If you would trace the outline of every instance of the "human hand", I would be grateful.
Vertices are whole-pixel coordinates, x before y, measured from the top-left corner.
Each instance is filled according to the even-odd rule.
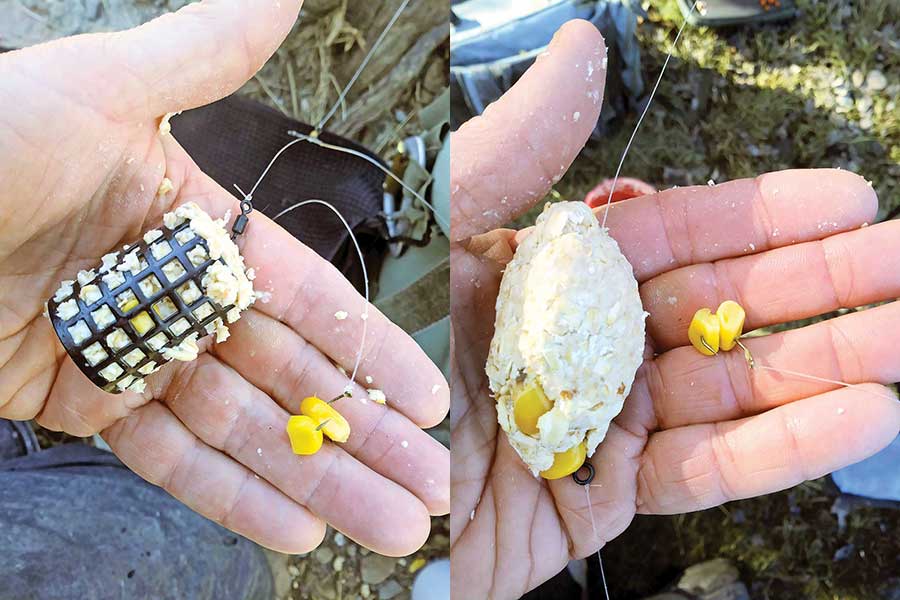
[[[893,345],[900,330],[900,305],[893,303],[783,333],[744,339],[757,363],[864,386],[846,388],[749,368],[740,351],[702,357],[688,342],[687,329],[695,310],[734,298],[747,310],[747,331],[900,296],[900,222],[888,222],[860,229],[875,218],[878,203],[872,188],[859,176],[836,170],[786,171],[711,187],[673,189],[612,205],[606,225],[633,267],[648,318],[646,355],[623,409],[591,460],[597,474],[589,490],[567,478],[551,481],[534,478],[501,433],[484,369],[493,330],[494,307],[502,270],[526,232],[495,229],[531,207],[565,171],[587,139],[599,112],[605,75],[603,39],[591,25],[577,20],[562,27],[550,48],[505,96],[454,134],[451,178],[453,339],[451,547],[454,597],[515,598],[562,570],[568,560],[589,555],[622,532],[636,514],[668,514],[697,510],[790,487],[867,457],[889,443],[900,431],[900,406],[885,385],[900,379],[900,361]]]
[[[416,550],[427,538],[431,514],[445,514],[449,506],[449,452],[419,428],[438,424],[446,413],[449,393],[445,379],[412,340],[371,306],[360,379],[369,376],[388,398],[387,406],[359,401],[367,396],[363,385],[353,385],[353,397],[336,403],[354,430],[344,445],[327,444],[313,458],[292,455],[284,424],[306,395],[338,396],[347,382],[334,363],[351,371],[359,345],[364,301],[336,269],[258,212],[239,243],[247,264],[256,269],[258,286],[272,290],[271,302],[257,304],[232,326],[232,339],[221,345],[209,345],[197,361],[169,365],[149,378],[146,393],[111,396],[95,388],[71,361],[41,311],[61,280],[100,263],[101,256],[160,224],[163,213],[191,200],[215,216],[238,211],[238,201],[201,171],[172,136],[158,131],[163,115],[209,103],[236,90],[267,60],[294,24],[301,1],[238,0],[195,4],[135,29],[119,33],[73,37],[0,56],[0,206],[0,418],[36,419],[45,427],[85,437],[99,431],[122,461],[147,480],[161,486],[198,512],[270,548],[292,553],[308,552],[322,540],[326,521],[362,544],[383,554],[402,555]],[[158,195],[164,176],[172,181],[173,190]],[[333,315],[341,309],[352,315],[338,324]]]

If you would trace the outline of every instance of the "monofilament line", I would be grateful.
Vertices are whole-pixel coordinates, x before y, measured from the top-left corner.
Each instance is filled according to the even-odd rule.
[[[411,194],[430,210],[434,215],[436,221],[440,224],[448,227],[446,220],[441,217],[432,204],[427,201],[424,197],[376,160],[366,154],[353,149],[327,143],[318,138],[290,130],[288,134],[296,138],[287,143],[277,151],[251,189],[249,193],[245,193],[236,183],[234,186],[246,201],[252,202],[254,194],[277,160],[287,149],[300,142],[307,142],[315,144],[323,148],[348,154],[360,158],[373,165]]]
[[[324,142],[320,138],[307,135],[294,131],[289,131],[288,134],[298,138],[294,141],[307,141],[324,148],[345,153],[362,159],[368,162],[380,170],[387,176],[391,178],[428,208],[433,214],[437,222],[447,227],[448,225],[435,209],[433,205],[426,200],[423,196],[379,162],[366,154],[353,149]]]
[[[629,139],[617,167],[601,223],[601,227],[605,227],[605,225],[615,189],[626,157],[632,145],[638,131],[651,105],[661,81],[683,31],[688,22],[688,18],[694,11],[699,1],[697,0],[692,5],[688,15],[685,15],[684,21],[679,29],[658,76],[647,102]]]
[[[765,370],[787,375],[840,386],[848,388],[852,388],[865,393],[882,398],[887,398],[891,400],[897,400],[894,396],[879,393],[866,388],[858,384],[850,384],[842,381],[825,378],[791,370],[773,367],[761,364],[757,361],[754,368],[758,370]]]
[[[317,199],[309,199],[294,204],[277,213],[272,220],[277,222],[279,218],[296,209],[307,205],[314,204],[322,205],[330,209],[340,220],[350,236],[360,261],[364,279],[364,291],[365,303],[361,314],[362,324],[362,335],[353,370],[349,378],[348,385],[355,382],[364,352],[365,341],[367,336],[368,310],[370,301],[369,292],[369,281],[364,256],[357,239],[351,227],[339,210],[331,204],[323,200]]]
[[[584,488],[586,493],[588,505],[587,507],[592,525],[593,535],[594,540],[597,540],[598,534],[592,508],[593,509],[590,497],[590,489],[591,485],[585,485]],[[602,559],[600,553],[600,549],[598,549],[597,554],[605,600],[610,600]]]
[[[341,91],[337,100],[331,108],[316,126],[315,131],[319,132],[331,118],[343,102],[347,94],[363,71],[374,54],[377,50],[392,27],[408,4],[410,0],[404,0],[395,12],[360,64],[356,71],[342,91]]]

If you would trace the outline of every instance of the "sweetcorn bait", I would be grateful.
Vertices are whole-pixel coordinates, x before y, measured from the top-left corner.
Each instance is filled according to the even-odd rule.
[[[721,304],[714,314],[709,308],[700,308],[694,315],[688,329],[689,340],[696,350],[705,355],[710,356],[717,354],[719,350],[729,351],[737,345],[741,345],[739,339],[742,334],[746,315],[744,309],[736,302],[728,300]]]
[[[215,220],[194,203],[188,203],[163,216],[163,227],[146,232],[138,242],[106,255],[97,268],[78,272],[76,280],[63,282],[47,304],[47,313],[61,342],[74,362],[93,383],[107,392],[145,391],[145,378],[170,360],[190,361],[196,359],[199,351],[197,340],[212,333],[220,343],[229,337],[228,324],[234,323],[256,298],[252,283],[252,269],[245,269],[243,259],[225,227],[226,218]]]
[[[580,202],[565,202],[547,205],[531,234],[521,244],[504,272],[496,304],[495,330],[486,367],[490,388],[497,402],[498,421],[516,451],[533,473],[549,479],[563,477],[577,470],[604,438],[612,419],[620,412],[642,358],[645,338],[643,310],[632,268],[606,230],[601,228],[590,208]]]
[[[288,435],[290,440],[293,452],[298,455],[312,455],[318,452],[321,448],[323,444],[323,435],[321,426],[311,417],[304,415],[296,415],[289,418],[286,429]]]
[[[300,455],[311,455],[316,453],[321,449],[323,442],[323,434],[334,442],[343,443],[348,440],[351,430],[348,422],[330,403],[326,402],[315,396],[305,398],[301,403],[300,408],[301,414],[289,418],[286,428],[294,453]]]

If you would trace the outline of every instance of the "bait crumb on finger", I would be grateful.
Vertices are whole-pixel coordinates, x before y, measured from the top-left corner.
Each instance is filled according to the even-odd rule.
[[[158,188],[157,193],[157,197],[163,197],[174,189],[174,186],[172,182],[168,177],[164,177]]]
[[[376,389],[367,389],[369,399],[376,403],[384,405],[386,402],[386,397],[383,391]]]
[[[366,377],[365,375],[365,380],[367,384],[372,384],[374,380],[373,379],[372,377],[367,375]]]
[[[341,321],[347,319],[348,315],[348,312],[341,310],[334,313],[334,318],[337,320]]]

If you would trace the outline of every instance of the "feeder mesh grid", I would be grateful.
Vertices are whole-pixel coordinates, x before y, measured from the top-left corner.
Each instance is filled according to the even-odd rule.
[[[211,265],[222,259],[210,260],[207,241],[191,229],[188,221],[173,229],[161,228],[161,235],[149,243],[143,239],[121,252],[119,260],[109,273],[118,272],[124,280],[110,289],[100,274],[83,286],[78,280],[73,283],[71,294],[58,301],[52,297],[48,303],[48,310],[53,327],[69,355],[80,369],[95,385],[110,393],[119,393],[169,360],[163,356],[164,349],[177,347],[182,341],[193,334],[199,339],[215,331],[218,318],[227,323],[227,313],[233,306],[222,307],[203,293],[202,279]],[[125,256],[134,253],[136,248],[141,270],[136,274],[130,270],[116,271]],[[74,300],[77,304],[77,314],[66,320],[58,315],[59,305]],[[81,289],[89,285],[97,285],[101,296],[88,303],[82,298]],[[189,252],[202,245],[203,253]],[[148,317],[153,323],[144,333],[139,330],[149,325]],[[113,333],[121,329],[125,337]],[[151,250],[155,246],[158,257]],[[99,359],[92,362],[88,356]],[[166,271],[173,275],[171,281]]]

